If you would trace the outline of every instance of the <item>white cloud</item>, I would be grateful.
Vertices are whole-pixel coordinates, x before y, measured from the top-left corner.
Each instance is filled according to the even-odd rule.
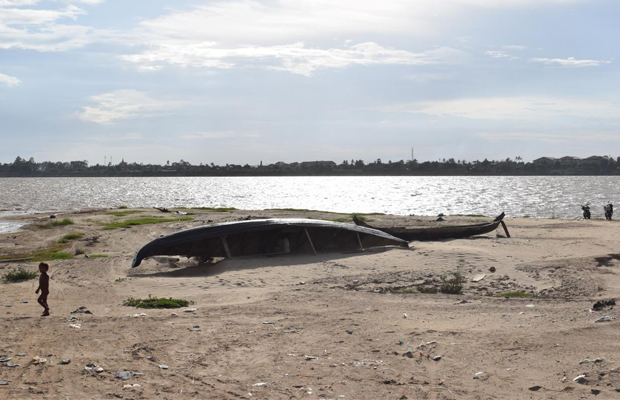
[[[125,90],[119,90],[91,97],[91,101],[98,104],[95,106],[87,106],[83,107],[83,111],[78,113],[80,120],[102,124],[110,124],[122,120],[153,117],[167,114],[171,110],[179,107],[184,103],[180,102],[155,99],[143,92],[129,89]]]
[[[471,98],[451,100],[419,102],[384,106],[378,109],[384,112],[399,112],[425,114],[440,117],[457,117],[478,120],[538,120],[559,117],[573,117],[611,119],[618,119],[620,115],[620,102],[586,99],[577,99],[542,97],[492,97],[490,98]]]
[[[406,76],[405,79],[420,83],[424,82],[439,81],[449,80],[454,78],[454,75],[450,74],[440,73],[421,73],[417,74],[414,74]]]
[[[0,7],[14,7],[31,6],[36,4],[41,0],[0,0]]]
[[[224,48],[218,47],[212,41],[199,44],[173,45],[160,46],[141,54],[122,56],[122,59],[138,64],[143,68],[156,69],[166,64],[185,67],[214,68],[230,69],[240,63],[244,65],[248,64],[268,69],[285,71],[310,77],[318,70],[330,68],[344,68],[354,65],[422,65],[458,63],[466,58],[465,53],[455,49],[444,47],[422,53],[414,53],[402,50],[386,48],[372,42],[358,44],[350,47],[325,49],[315,48],[308,48],[302,43],[276,46]]]
[[[507,50],[519,51],[523,51],[527,49],[527,46],[519,45],[506,45],[502,47]]]
[[[238,137],[249,138],[256,138],[261,136],[256,133],[239,133],[235,131],[207,131],[203,132],[199,132],[193,135],[185,135],[180,138],[187,139],[218,139]]]
[[[144,136],[140,134],[134,133],[119,135],[109,135],[94,137],[91,138],[92,140],[100,142],[123,142],[128,141],[143,140]]]
[[[600,133],[594,133],[590,132],[586,133],[554,133],[520,132],[483,132],[476,135],[480,138],[495,142],[510,141],[526,141],[530,142],[534,141],[552,143],[558,143],[569,142],[577,140],[580,141],[587,137],[588,141],[601,142],[620,141],[620,136],[616,135]]]
[[[0,73],[0,86],[4,86],[11,87],[18,86],[21,82],[18,78],[10,76]]]
[[[553,59],[547,58],[535,58],[531,59],[532,62],[536,62],[543,63],[549,65],[558,65],[564,67],[597,67],[606,64],[610,64],[612,61],[602,60],[581,60],[570,57],[566,59],[557,58]]]
[[[485,54],[493,58],[505,58],[511,60],[517,60],[521,57],[513,56],[503,51],[486,51]]]

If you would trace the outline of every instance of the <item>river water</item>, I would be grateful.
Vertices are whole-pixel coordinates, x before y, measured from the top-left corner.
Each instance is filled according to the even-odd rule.
[[[216,177],[150,178],[0,178],[0,216],[17,213],[54,212],[123,206],[134,207],[235,207],[241,209],[262,209],[285,208],[310,209],[340,212],[385,213],[400,215],[479,214],[494,216],[504,211],[509,217],[558,218],[570,219],[581,216],[580,205],[588,202],[592,205],[593,217],[601,217],[603,203],[620,201],[620,177],[580,177]]]

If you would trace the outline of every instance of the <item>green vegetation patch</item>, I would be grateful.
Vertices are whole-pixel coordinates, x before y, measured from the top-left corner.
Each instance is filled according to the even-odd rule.
[[[531,293],[526,292],[522,291],[510,291],[496,295],[499,297],[510,298],[526,298],[533,297],[533,294]]]
[[[238,209],[233,207],[221,207],[217,208],[207,207],[198,207],[194,208],[191,209],[195,210],[199,210],[215,212],[225,212],[238,211]]]
[[[108,255],[98,254],[93,254],[95,255],[91,255],[87,256],[90,258],[106,258],[110,257]]]
[[[141,213],[144,211],[134,210],[128,210],[126,211],[113,211],[106,213],[106,215],[110,215],[118,217],[122,217],[135,214]]]
[[[85,236],[84,233],[71,233],[64,235],[59,241],[59,243],[67,243],[70,241],[79,239]]]
[[[463,284],[465,283],[465,279],[460,271],[452,272],[452,277],[450,278],[443,276],[441,278],[441,285],[439,289],[441,293],[450,294],[461,294],[462,292]]]
[[[31,262],[38,262],[60,260],[72,259],[73,255],[67,253],[62,251],[67,247],[67,243],[57,243],[50,247],[50,248],[31,253],[22,254],[0,255],[0,260],[12,260],[27,259]]]
[[[38,277],[38,274],[35,272],[28,271],[20,267],[19,269],[11,271],[6,274],[2,277],[5,281],[12,282],[18,282],[35,279]]]
[[[187,307],[190,303],[189,301],[180,299],[166,298],[159,298],[150,296],[146,299],[140,299],[130,298],[124,301],[123,302],[123,306],[150,309],[166,309]]]
[[[125,220],[106,225],[102,228],[105,230],[112,230],[122,228],[127,228],[127,227],[144,225],[170,222],[189,221],[194,219],[190,217],[170,219],[159,218],[144,217],[144,218]]]
[[[436,287],[430,286],[418,286],[417,289],[418,292],[426,294],[433,294],[438,292],[438,290]]]
[[[74,225],[74,221],[69,218],[65,218],[61,220],[54,220],[48,223],[40,225],[41,228],[46,229],[50,229],[54,227],[73,225]]]

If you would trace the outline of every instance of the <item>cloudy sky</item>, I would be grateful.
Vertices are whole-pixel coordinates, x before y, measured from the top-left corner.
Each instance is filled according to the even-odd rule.
[[[418,160],[499,158],[605,154],[620,156],[620,0],[605,0],[121,0],[0,0],[0,162],[10,162],[18,156],[57,161],[84,159],[95,165],[107,159],[160,163],[182,159],[195,163],[269,163],[277,161],[407,159],[413,146]]]

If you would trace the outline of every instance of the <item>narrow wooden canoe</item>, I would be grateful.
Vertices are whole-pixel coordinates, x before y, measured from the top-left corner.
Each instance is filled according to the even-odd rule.
[[[147,244],[137,253],[132,263],[132,267],[138,267],[143,259],[155,256],[175,256],[194,257],[206,260],[215,257],[225,257],[298,253],[316,253],[322,251],[336,251],[361,249],[380,246],[389,246],[408,247],[408,242],[381,231],[366,227],[320,220],[296,219],[268,219],[226,223],[189,229],[158,238]]]
[[[419,228],[396,227],[388,228],[383,228],[373,227],[361,220],[356,216],[354,216],[354,221],[356,225],[380,230],[384,232],[404,240],[411,241],[437,241],[441,240],[465,238],[473,236],[482,235],[494,231],[503,221],[505,214],[504,212],[491,222],[471,225],[451,226],[441,227]]]

